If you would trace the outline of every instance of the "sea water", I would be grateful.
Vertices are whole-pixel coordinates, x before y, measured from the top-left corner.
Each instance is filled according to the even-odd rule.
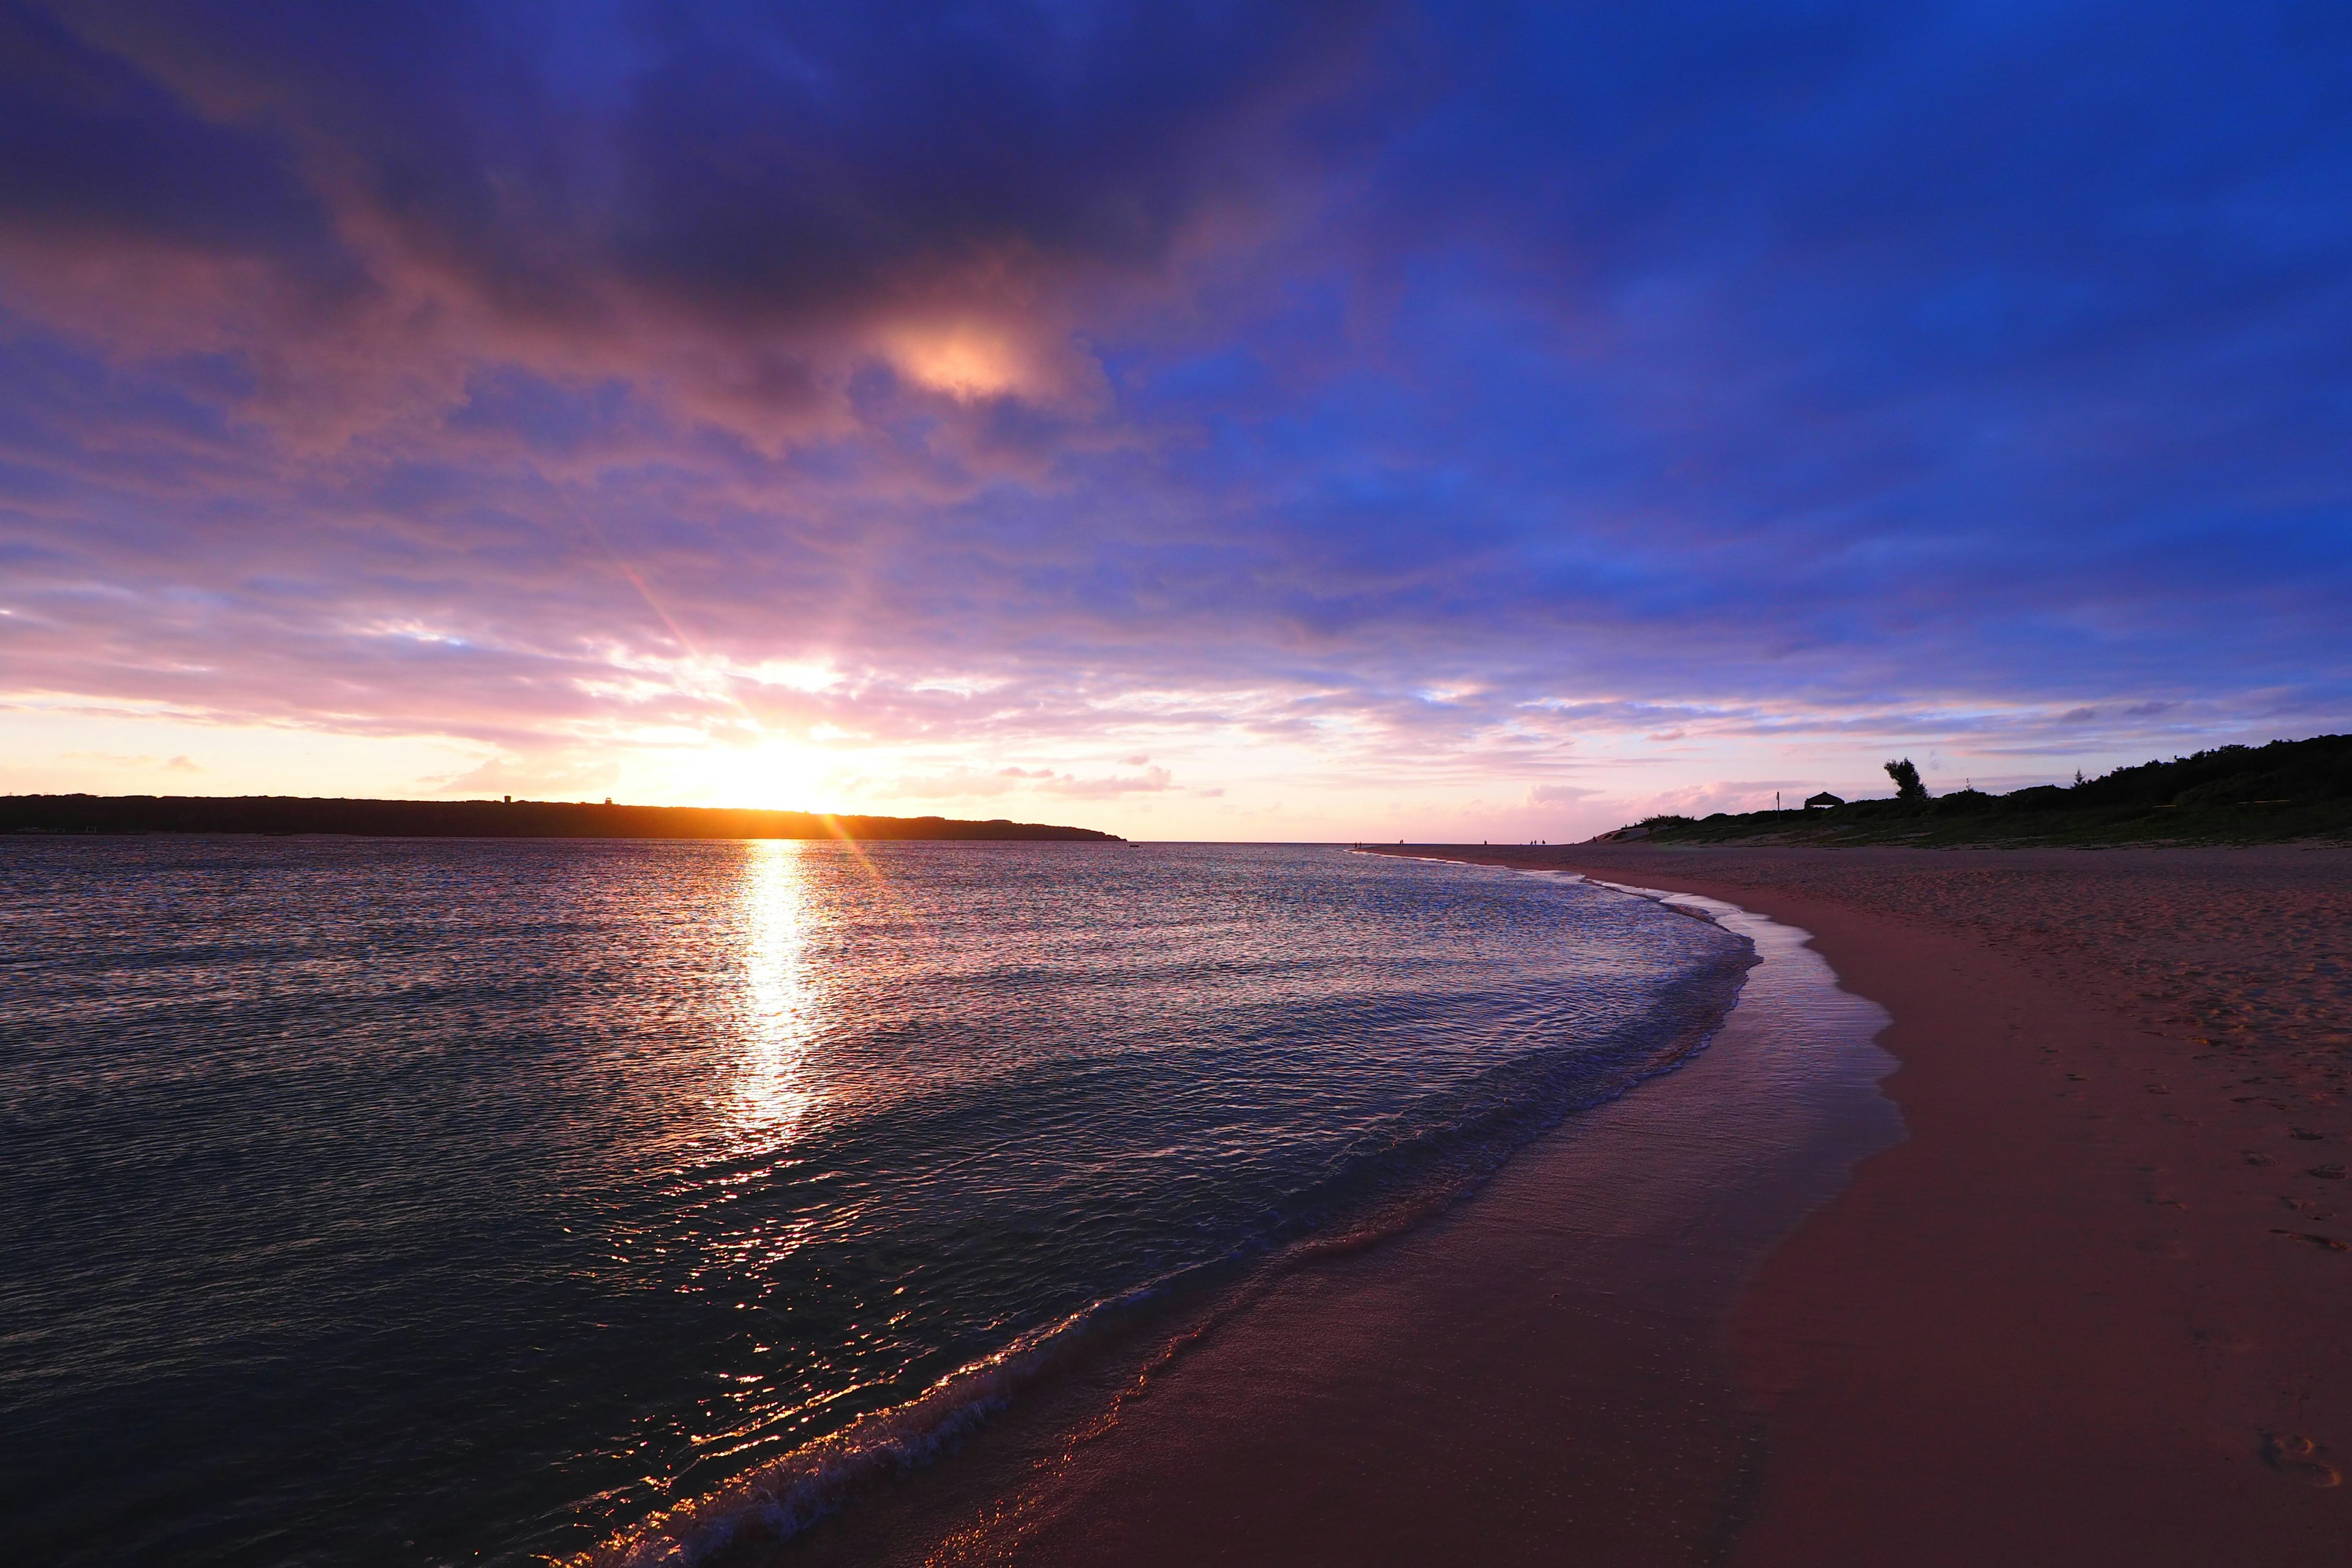
[[[0,1510],[10,1561],[267,1564],[532,1561],[593,1550],[666,1515],[688,1544],[712,1545],[730,1526],[713,1496],[756,1495],[772,1533],[855,1501],[862,1455],[922,1464],[1020,1395],[1020,1377],[1104,1319],[1229,1281],[1286,1247],[1461,1194],[1536,1132],[1667,1066],[1720,1020],[1751,957],[1748,942],[1706,922],[1590,884],[1308,847],[153,838],[0,841]]]

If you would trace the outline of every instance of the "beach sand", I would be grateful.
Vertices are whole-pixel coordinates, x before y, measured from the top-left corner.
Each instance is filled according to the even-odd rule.
[[[1759,1483],[1730,1560],[1748,1564],[2347,1563],[2352,1553],[2352,1265],[2346,1077],[2352,1048],[2352,851],[2290,848],[2104,851],[1692,850],[1590,846],[1473,857],[1704,892],[1809,929],[1846,984],[1894,1014],[1883,1042],[1905,1065],[1885,1084],[1910,1130],[1769,1260],[1735,1314],[1731,1335],[1744,1400],[1766,1418]]]
[[[1397,1239],[1287,1275],[1129,1394],[1081,1384],[1034,1402],[918,1488],[810,1532],[789,1555],[816,1563],[1515,1563],[1868,1565],[2347,1563],[2352,1554],[2352,1233],[2344,1070],[2352,1060],[2352,852],[2337,849],[2104,851],[1698,850],[1586,847],[1401,849],[1708,895],[1805,931],[1847,989],[1892,1014],[1879,1041],[1900,1064],[1791,1078],[1747,999],[1715,1049],[1531,1146],[1477,1197]]]

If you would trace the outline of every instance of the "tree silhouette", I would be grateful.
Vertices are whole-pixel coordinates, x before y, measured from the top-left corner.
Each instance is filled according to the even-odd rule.
[[[1908,758],[1889,762],[1884,764],[1885,772],[1897,786],[1897,799],[1908,802],[1922,802],[1929,798],[1916,766]]]

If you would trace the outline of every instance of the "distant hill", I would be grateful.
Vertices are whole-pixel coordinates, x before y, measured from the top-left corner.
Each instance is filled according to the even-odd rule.
[[[718,839],[997,840],[1123,842],[1117,836],[1078,827],[937,817],[830,816],[797,812],[492,800],[438,802],[268,796],[212,797],[62,795],[0,795],[0,833],[85,834],[324,834],[364,837]]]
[[[2000,795],[1967,789],[1918,802],[1866,799],[1824,809],[1651,818],[1602,837],[1662,843],[1988,844],[2252,843],[2303,838],[2352,838],[2352,735],[2331,735],[2252,746],[2231,746],[2122,769],[2068,786],[2037,786]]]

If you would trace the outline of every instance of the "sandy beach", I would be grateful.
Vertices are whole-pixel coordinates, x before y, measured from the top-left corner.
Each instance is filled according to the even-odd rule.
[[[791,1556],[818,1563],[1526,1563],[1865,1565],[2343,1563],[2352,1551],[2352,1364],[2344,1073],[2351,1011],[2352,853],[2338,849],[2135,851],[1668,850],[1406,847],[1402,849],[1707,896],[1803,931],[1845,991],[1885,1009],[1878,1067],[1852,1065],[1808,1118],[1758,1113],[1798,1098],[1765,1054],[1777,1026],[1751,994],[1715,1047],[1680,1071],[1564,1125],[1457,1210],[1394,1241],[1297,1273],[1129,1391],[1081,1387],[1024,1415],[909,1498],[811,1533]]]
[[[1586,847],[1449,854],[1706,893],[1807,928],[1846,985],[1894,1015],[1882,1042],[1904,1065],[1885,1083],[1909,1130],[1769,1258],[1732,1319],[1731,1341],[1744,1399],[1765,1421],[1758,1487],[1730,1556],[1738,1563],[2342,1563],[2352,1552],[2352,1345],[2344,1331],[2352,1278],[2344,1177],[2352,1121],[2342,1098],[2352,1036],[2352,853],[2336,847],[2107,851],[1673,850]]]
[[[1404,1237],[1296,1272],[1123,1388],[1082,1382],[1035,1405],[920,1487],[814,1531],[787,1556],[818,1563],[1727,1563],[1816,1568],[2344,1563],[2352,1550],[2352,1351],[2345,1054],[2352,1044],[2352,851],[1845,851],[1407,847],[1382,851],[1552,870],[1716,900],[1758,916],[1864,1007],[1878,1046],[1831,1072],[1772,1052],[1801,1035],[1756,980],[1710,1052],[1528,1147],[1485,1192]]]

